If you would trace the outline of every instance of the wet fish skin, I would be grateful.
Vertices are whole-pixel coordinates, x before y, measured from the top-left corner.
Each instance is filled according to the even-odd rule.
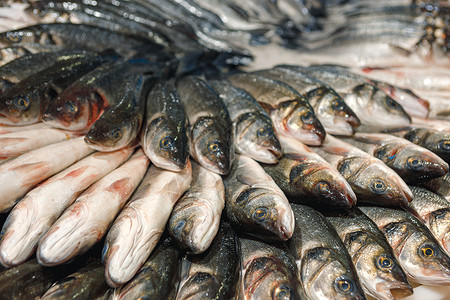
[[[250,157],[258,161],[265,163],[274,163],[282,156],[281,147],[271,120],[269,116],[253,97],[244,91],[240,89],[233,87],[229,81],[223,79],[219,80],[209,80],[210,85],[215,89],[225,104],[232,120],[234,129],[234,143],[236,152]]]
[[[296,275],[296,268],[294,258],[280,245],[276,244],[264,243],[258,240],[245,237],[239,237],[239,246],[241,258],[240,268],[241,275],[238,288],[238,299],[307,299]]]
[[[42,129],[46,129],[50,128],[50,126],[44,123],[40,122],[39,123],[35,123],[30,125],[19,126],[11,125],[6,125],[0,124],[0,133],[1,135],[11,133],[16,133],[16,132]]]
[[[204,167],[212,171],[222,175],[228,174],[232,166],[234,159],[234,151],[232,127],[232,123],[226,107],[215,91],[203,80],[197,77],[190,76],[179,80],[176,84],[177,89],[183,104],[184,109],[189,121],[189,131],[188,135],[190,142],[189,149],[192,156],[196,161]]]
[[[441,196],[450,202],[450,175],[448,172],[447,174],[443,176],[438,178],[432,179],[423,183],[422,186],[435,193]]]
[[[383,161],[389,167],[401,176],[404,181],[410,184],[416,184],[428,179],[440,177],[444,175],[448,172],[449,168],[448,164],[438,156],[430,151],[424,148],[414,144],[402,138],[392,136],[387,134],[371,133],[356,133],[353,137],[340,139],[346,142],[353,145]]]
[[[348,207],[354,206],[357,200],[356,196],[350,186],[338,171],[313,151],[295,139],[291,137],[280,135],[280,140],[282,144],[284,155],[276,165],[261,164],[263,168],[272,178],[288,197],[292,201],[300,204],[321,205],[328,205]]]
[[[192,172],[191,165],[188,161],[185,169],[180,172],[173,172],[158,168],[152,165],[132,198],[122,210],[111,227],[107,235],[102,255],[105,266],[105,275],[107,283],[112,287],[116,287],[127,282],[135,275],[151,253],[163,233],[171,212],[175,203],[190,186]]]
[[[225,204],[225,190],[221,176],[200,166],[192,161],[192,180],[190,188],[177,203],[172,212],[167,225],[168,231],[174,240],[182,249],[186,249],[189,254],[199,254],[207,250],[214,238],[219,228],[221,214]]]
[[[376,223],[385,236],[392,248],[405,273],[413,280],[419,283],[431,285],[437,285],[448,284],[450,281],[450,259],[426,227],[410,213],[400,209],[380,207],[360,207],[360,210]]]
[[[1,47],[0,52],[0,66],[4,65],[12,61],[25,55],[32,54],[28,50],[22,47],[18,46],[12,46],[10,47]]]
[[[76,272],[63,279],[56,282],[45,292],[40,299],[92,299],[95,297],[99,297],[105,294],[109,288],[104,281],[104,276],[102,264],[100,260],[95,260]]]
[[[291,239],[288,243],[290,251],[294,257],[297,268],[297,276],[302,284],[307,297],[310,299],[366,299],[357,274],[355,270],[351,259],[337,233],[324,217],[317,211],[309,207],[296,204],[291,204],[295,217],[295,228],[294,233]]]
[[[364,288],[370,295],[378,299],[392,299],[402,298],[411,295],[413,292],[405,273],[402,269],[385,237],[375,224],[357,208],[351,209],[343,209],[322,211],[327,220],[329,221],[339,235],[351,257],[357,273]]]
[[[412,194],[407,185],[395,172],[386,166],[383,162],[369,154],[345,142],[333,137],[329,136],[321,147],[310,148],[321,156],[333,166],[336,167],[341,174],[348,182],[357,196],[360,203],[373,203],[377,205],[396,205],[405,206],[412,200]]]
[[[49,103],[66,87],[73,81],[110,59],[105,56],[90,53],[86,53],[79,56],[75,56],[69,59],[58,61],[50,67],[40,71],[26,78],[6,91],[1,97],[0,106],[0,121],[5,124],[14,125],[25,125],[35,123],[39,121]]]
[[[450,255],[450,205],[448,201],[442,197],[424,188],[416,186],[409,186],[414,196],[413,200],[406,209],[411,212],[424,223],[448,255]]]
[[[179,300],[184,299],[230,299],[231,295],[235,292],[234,286],[238,276],[238,271],[239,257],[236,248],[236,235],[229,224],[222,222],[217,235],[210,247],[205,253],[198,255],[193,255],[189,256],[182,262],[181,281],[175,299]]]
[[[124,149],[113,153],[94,153],[65,169],[39,185],[26,194],[12,210],[9,214],[8,220],[4,223],[2,228],[3,236],[0,245],[0,260],[3,265],[12,266],[22,263],[35,251],[39,240],[45,233],[57,220],[66,208],[70,206],[80,193],[92,184],[116,168],[131,155],[133,149]]]
[[[114,293],[113,299],[119,300],[124,299],[137,299],[146,297],[150,297],[152,299],[173,299],[174,296],[172,288],[179,276],[178,272],[180,257],[180,252],[170,239],[169,237],[161,241],[144,264],[139,272],[125,285],[117,289]]]
[[[144,151],[153,163],[158,167],[173,171],[180,171],[186,166],[189,154],[189,147],[187,135],[187,119],[181,101],[174,85],[171,81],[162,83],[157,83],[148,94],[146,104],[145,123],[142,132],[141,142]]]
[[[313,109],[306,99],[289,86],[279,81],[262,76],[250,73],[239,73],[228,76],[228,79],[235,87],[243,89],[255,98],[268,112],[277,131],[284,132],[297,138],[305,144],[313,146],[317,146],[321,144],[326,134],[325,130],[315,114]]]
[[[268,240],[284,241],[289,239],[293,234],[294,218],[289,203],[285,195],[272,179],[259,164],[250,158],[240,155],[236,155],[236,162],[229,176],[224,178],[225,194],[225,211],[231,223],[244,232],[263,239]]]
[[[436,154],[447,162],[450,162],[450,133],[446,131],[433,129],[429,128],[412,128],[400,133],[402,137],[418,145],[428,149]]]
[[[306,74],[291,69],[280,67],[276,67],[268,70],[257,71],[256,73],[273,79],[281,81],[291,86],[306,98],[321,122],[324,126],[327,133],[345,136],[352,136],[356,128],[360,125],[360,121],[353,111],[347,106],[341,96],[328,85],[313,77]]]
[[[136,139],[143,122],[145,107],[145,97],[148,90],[153,83],[155,78],[149,77],[143,74],[131,75],[125,79],[118,92],[120,96],[120,101],[117,105],[110,107],[101,115],[99,119],[95,121],[85,136],[85,142],[93,149],[100,151],[114,151],[130,145]]]

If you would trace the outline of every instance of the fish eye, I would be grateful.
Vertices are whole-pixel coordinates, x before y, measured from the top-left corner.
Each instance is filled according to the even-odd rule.
[[[174,233],[174,234],[178,235],[184,227],[186,223],[186,221],[184,220],[180,220],[174,227],[173,229]]]
[[[337,110],[341,110],[343,109],[343,105],[342,105],[341,101],[340,101],[336,99],[332,101],[332,104],[331,104],[333,108]]]
[[[257,135],[260,137],[267,137],[270,133],[271,132],[268,128],[264,127],[259,129],[258,128]]]
[[[312,120],[314,116],[312,112],[311,111],[307,111],[306,114],[305,112],[301,118],[304,123],[310,123]]]
[[[30,103],[27,97],[24,97],[20,96],[15,99],[14,103],[16,107],[22,110],[24,110],[28,108]]]
[[[419,254],[424,258],[432,258],[436,256],[436,252],[433,245],[427,244],[423,244],[419,249]]]
[[[75,103],[71,101],[67,101],[65,104],[66,111],[69,113],[74,114],[78,112],[78,107]]]
[[[393,99],[389,97],[386,97],[386,105],[390,108],[397,109],[399,106],[399,104]]]
[[[291,288],[285,285],[281,285],[277,287],[274,292],[274,296],[273,298],[278,300],[278,299],[282,300],[283,299],[291,299],[292,297],[292,295]]]
[[[376,263],[379,268],[384,269],[388,269],[392,267],[393,266],[393,262],[392,259],[388,258],[384,256],[379,256],[376,262]]]
[[[407,165],[413,169],[419,169],[423,164],[423,160],[421,158],[412,156],[407,159]]]
[[[339,278],[335,280],[335,285],[339,292],[344,294],[348,294],[352,291],[353,287],[353,285],[351,281],[345,278]]]
[[[122,136],[122,130],[119,128],[115,128],[111,130],[109,135],[110,135],[111,138],[115,141],[119,140]]]
[[[214,153],[218,152],[220,148],[218,143],[217,141],[213,141],[211,142],[210,142],[208,147],[211,152]]]
[[[163,138],[162,138],[160,142],[160,144],[161,148],[166,149],[168,149],[172,147],[173,143],[173,138],[171,136],[167,136]]]
[[[323,181],[322,181],[318,183],[317,182],[316,187],[317,191],[321,194],[325,194],[329,191],[330,187],[328,183]]]
[[[371,190],[376,194],[382,194],[384,193],[386,189],[386,185],[385,184],[382,180],[378,179],[373,179],[371,183]]]
[[[439,149],[443,151],[450,151],[450,140],[444,140],[439,142]]]
[[[268,212],[266,208],[259,208],[254,211],[253,216],[256,221],[263,221],[267,218],[268,214]]]
[[[10,41],[14,43],[18,43],[22,40],[22,36],[16,32],[7,32],[6,34],[6,38]]]

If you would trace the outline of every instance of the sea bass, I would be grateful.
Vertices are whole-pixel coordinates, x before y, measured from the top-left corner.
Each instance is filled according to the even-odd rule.
[[[364,293],[353,265],[352,260],[335,230],[333,228],[319,212],[309,207],[292,203],[292,207],[295,217],[295,230],[291,240],[289,242],[289,248],[294,257],[297,268],[297,276],[302,284],[305,292],[309,299],[365,299]]]
[[[386,237],[403,269],[410,278],[419,283],[433,285],[450,284],[450,259],[430,232],[423,224],[410,213],[401,209],[378,207],[360,207],[361,211],[374,221]]]
[[[378,205],[401,205],[405,206],[412,200],[412,194],[405,182],[392,170],[385,165],[382,161],[363,151],[355,147],[336,138],[329,136],[321,147],[310,148],[326,160],[340,172],[350,185],[357,196],[359,202],[368,203],[374,203]]]
[[[169,219],[167,226],[169,233],[177,244],[183,249],[187,249],[188,253],[197,254],[204,252],[210,245],[216,235],[220,223],[220,219],[225,203],[225,190],[221,176],[204,168],[198,164],[192,162],[192,180],[190,188],[176,204]]]
[[[236,161],[231,173],[228,177],[224,178],[225,192],[225,211],[231,223],[242,231],[266,240],[279,240],[283,241],[287,240],[292,236],[294,224],[294,217],[289,203],[286,197],[282,191],[273,180],[255,160],[242,155],[236,155]]]
[[[391,300],[408,296],[413,293],[412,288],[409,283],[406,276],[386,239],[375,223],[360,211],[356,208],[349,210],[328,210],[323,212],[327,220],[331,223],[343,242],[352,259],[357,273],[363,286],[368,294],[378,299]]]
[[[120,213],[114,222],[107,235],[103,252],[103,259],[105,266],[105,275],[107,283],[113,287],[126,283],[137,273],[152,251],[163,233],[171,212],[175,203],[190,186],[192,171],[189,161],[184,170],[180,172],[173,172],[158,168],[152,165],[132,198]]]
[[[355,194],[348,183],[337,170],[316,153],[296,139],[284,135],[280,135],[280,140],[283,148],[284,154],[277,164],[271,165],[266,164],[262,165],[264,169],[272,178],[288,197],[291,201],[302,204],[313,204],[334,205],[348,207],[355,205],[357,200]]]
[[[112,153],[95,153],[83,159],[57,174],[39,185],[26,194],[12,210],[2,229],[3,237],[0,244],[0,261],[3,265],[10,266],[16,265],[22,263],[33,253],[37,246],[38,241],[42,236],[54,223],[67,207],[69,207],[79,194],[96,181],[100,179],[116,168],[131,155],[132,149],[128,148]]]
[[[422,184],[424,187],[433,192],[441,196],[450,202],[450,173],[447,173],[447,174],[441,177],[430,180],[423,183]]]
[[[158,167],[173,171],[181,171],[187,163],[189,152],[189,148],[187,134],[187,118],[185,114],[181,100],[173,83],[171,82],[160,82],[155,85],[147,96],[145,118],[145,122],[141,136],[141,142],[143,150],[153,163]]]
[[[225,104],[230,115],[233,125],[235,152],[248,156],[258,161],[265,163],[275,163],[282,155],[280,144],[274,129],[270,117],[251,95],[240,89],[233,87],[229,81],[224,79],[220,80],[210,80],[208,81],[217,92]]]
[[[249,73],[239,73],[229,76],[228,78],[234,86],[243,89],[256,99],[268,112],[277,131],[284,132],[295,137],[307,145],[316,146],[321,144],[326,135],[325,130],[307,100],[291,87],[279,81],[262,76]]]
[[[231,120],[225,105],[214,90],[203,80],[197,77],[186,77],[177,82],[177,89],[182,101],[184,109],[189,120],[189,127],[190,153],[195,160],[204,167],[212,171],[222,175],[228,174],[233,163],[234,157],[234,152],[232,126]]]
[[[59,172],[94,151],[85,145],[82,137],[70,140],[50,145],[34,150],[28,152],[16,158],[10,160],[0,165],[0,178],[3,183],[0,187],[0,194],[1,198],[0,205],[0,211],[5,212],[14,205],[17,200],[28,192],[38,183]]]

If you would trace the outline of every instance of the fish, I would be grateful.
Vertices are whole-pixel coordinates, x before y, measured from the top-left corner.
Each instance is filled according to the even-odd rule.
[[[179,276],[178,272],[179,270],[180,252],[170,239],[169,237],[161,241],[141,268],[139,272],[126,284],[115,290],[113,299],[117,300],[126,299],[136,299],[148,297],[161,300],[174,298],[174,292],[172,287],[175,286],[175,283]]]
[[[117,217],[108,232],[102,254],[105,270],[105,277],[109,286],[116,287],[127,282],[136,274],[152,252],[164,231],[165,227],[175,203],[189,187],[192,178],[192,169],[189,161],[184,170],[180,172],[173,172],[158,168],[152,165],[147,172],[138,189],[130,200]]]
[[[35,123],[39,121],[49,103],[72,82],[81,76],[97,67],[112,58],[100,55],[86,53],[86,54],[55,62],[52,66],[34,74],[26,78],[10,88],[0,97],[0,122],[9,125],[25,125]]]
[[[320,145],[324,139],[326,134],[325,130],[316,115],[313,109],[306,99],[291,87],[279,81],[249,73],[238,73],[228,76],[227,79],[236,87],[244,90],[256,99],[256,101],[268,111],[276,130],[293,136],[307,145],[314,146]]]
[[[267,174],[269,174],[290,200],[300,204],[341,206],[346,207],[350,207],[356,204],[357,200],[356,196],[349,184],[337,170],[312,150],[294,138],[283,135],[279,136],[283,148],[284,154],[277,164],[272,165],[266,164],[261,164]]]
[[[34,252],[37,247],[39,240],[57,220],[67,207],[69,207],[81,192],[116,168],[127,159],[132,153],[132,149],[128,148],[112,153],[103,153],[97,152],[90,155],[53,176],[28,192],[18,203],[9,214],[9,216],[2,229],[3,237],[0,241],[0,262],[6,266],[13,266],[24,262]]]
[[[321,147],[312,147],[311,149],[321,156],[329,163],[336,168],[347,181],[356,195],[359,203],[372,203],[378,205],[395,205],[406,206],[412,199],[412,194],[407,185],[398,174],[388,167],[380,160],[365,152],[345,142],[333,137],[329,136]]]
[[[0,165],[0,178],[3,183],[0,187],[0,212],[6,212],[16,203],[19,198],[23,196],[34,187],[38,183],[59,172],[86,156],[94,151],[85,145],[82,137],[45,146],[28,152],[22,155],[7,161]]]
[[[229,224],[222,222],[216,237],[209,248],[205,253],[198,255],[190,255],[183,259],[181,267],[181,277],[179,286],[176,294],[175,299],[179,300],[186,299],[230,299],[235,291],[235,282],[237,281],[238,273],[239,258],[236,247],[236,235]]]
[[[31,150],[37,149],[44,146],[64,141],[77,136],[71,132],[66,132],[56,129],[48,128],[42,129],[32,130],[3,134],[0,137],[0,162],[10,158],[18,156]]]
[[[130,159],[94,183],[85,191],[72,203],[40,238],[36,252],[36,256],[40,264],[47,266],[52,266],[67,262],[75,257],[84,253],[88,250],[106,234],[109,227],[120,210],[131,196],[138,186],[144,176],[149,164],[148,158],[144,155],[143,151],[139,149]]]
[[[190,188],[176,204],[167,223],[167,228],[170,235],[180,248],[186,249],[188,254],[199,254],[205,252],[211,244],[219,229],[220,219],[225,203],[225,188],[221,176],[204,168],[196,163],[192,162],[192,179]]]
[[[234,141],[235,151],[240,154],[245,155],[263,163],[276,163],[278,159],[282,156],[282,149],[270,117],[256,101],[253,97],[241,89],[235,88],[228,80],[222,79],[220,80],[208,80],[208,82],[218,94],[225,104],[233,123]]]
[[[150,159],[157,167],[166,169],[172,171],[181,171],[186,166],[189,154],[189,148],[187,132],[188,121],[179,96],[173,82],[161,82],[155,84],[148,95],[146,103],[145,120],[141,135],[141,142],[143,150]]]
[[[318,212],[312,208],[306,206],[295,204],[291,204],[295,219],[295,228],[294,233],[291,239],[288,243],[289,250],[294,257],[297,268],[297,276],[301,283],[308,299],[366,299],[365,295],[354,267],[351,258],[342,242],[330,223]]]
[[[236,155],[236,161],[231,173],[223,181],[225,188],[225,211],[230,223],[241,231],[266,240],[284,241],[289,239],[292,235],[294,226],[294,217],[288,200],[282,191],[273,180],[255,160],[242,155]]]
[[[396,257],[407,275],[414,281],[422,284],[431,285],[437,285],[448,284],[450,281],[450,259],[430,232],[421,222],[410,213],[402,209],[381,207],[360,207],[361,211],[376,223],[379,228],[383,233],[393,250]]]
[[[162,50],[162,46],[156,44],[149,39],[138,36],[123,34],[110,30],[90,25],[82,24],[58,23],[53,23],[49,24],[38,24],[18,29],[0,33],[0,47],[7,47],[16,46],[23,47],[29,51],[41,50],[40,46],[57,46],[56,49],[77,49],[100,52],[104,51],[108,49],[113,49],[120,56],[129,58],[136,55],[140,52]]]
[[[1,135],[5,134],[31,130],[46,129],[51,128],[50,126],[42,122],[39,122],[29,125],[18,126],[14,125],[8,125],[0,124],[0,133]]]
[[[259,240],[246,237],[239,237],[240,263],[240,271],[241,275],[238,284],[237,291],[238,295],[237,299],[307,299],[302,288],[296,273],[296,268],[293,256],[288,253],[288,250],[277,244],[265,243]]]
[[[117,104],[109,108],[95,121],[86,134],[84,139],[87,145],[93,149],[99,151],[114,151],[130,145],[135,141],[143,122],[145,107],[145,97],[148,90],[154,82],[153,76],[149,76],[142,74],[137,74],[126,77],[117,92],[120,100]]]
[[[3,299],[33,299],[41,296],[52,284],[57,279],[57,275],[50,269],[43,267],[37,263],[36,258],[29,261],[14,268],[8,269],[0,273],[0,292]]]
[[[233,142],[232,123],[226,107],[215,91],[203,80],[197,77],[191,76],[183,78],[176,83],[177,90],[181,98],[184,109],[189,121],[188,135],[190,142],[189,148],[190,153],[194,160],[207,169],[222,175],[225,175],[229,173],[234,160],[234,149]]]
[[[31,54],[32,53],[23,47],[17,46],[12,46],[10,47],[0,47],[0,66],[2,66],[10,62],[23,56]]]
[[[401,178],[408,184],[417,184],[426,180],[444,176],[449,170],[448,164],[437,155],[427,149],[417,145],[402,138],[392,136],[388,134],[376,133],[356,133],[353,137],[340,139],[370,154],[383,161],[389,167],[402,177]]]
[[[361,122],[361,126],[358,127],[358,131],[380,130],[411,125],[411,118],[404,110],[401,105],[373,84],[368,83],[356,75],[354,76],[332,69],[330,70],[316,66],[305,67],[286,65],[281,65],[281,67],[288,68],[314,77],[328,84],[343,98],[345,102],[357,116]]]
[[[309,75],[291,69],[279,67],[252,72],[272,79],[281,81],[289,85],[306,98],[316,114],[319,120],[324,127],[327,133],[344,136],[352,136],[357,128],[361,123],[357,116],[347,105],[338,93],[325,83]]]
[[[392,300],[405,297],[411,295],[413,291],[405,273],[401,267],[385,237],[374,222],[356,208],[351,209],[342,209],[321,211],[325,217],[335,229],[351,257],[357,273],[365,291],[371,296],[378,299]]]
[[[56,282],[42,295],[40,299],[92,299],[103,296],[107,292],[109,288],[104,280],[103,266],[100,260],[94,260],[87,265],[76,272]]]
[[[412,203],[411,201],[406,209],[423,222],[446,252],[450,257],[450,203],[444,198],[422,187],[416,186],[409,186],[414,196]]]
[[[430,180],[422,183],[422,186],[446,199],[446,201],[450,201],[450,175],[448,172],[447,174],[441,177],[433,179]]]

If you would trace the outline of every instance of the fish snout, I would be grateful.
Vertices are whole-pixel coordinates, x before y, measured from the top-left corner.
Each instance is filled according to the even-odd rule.
[[[281,217],[279,222],[279,226],[278,235],[281,240],[285,241],[291,238],[293,234],[294,230],[295,221],[293,213],[291,209],[289,209],[284,212]]]
[[[409,296],[413,294],[413,290],[409,283],[407,282],[394,281],[392,282],[383,282],[376,285],[376,290],[381,294],[385,296],[385,299],[390,299],[394,300],[403,298]]]

